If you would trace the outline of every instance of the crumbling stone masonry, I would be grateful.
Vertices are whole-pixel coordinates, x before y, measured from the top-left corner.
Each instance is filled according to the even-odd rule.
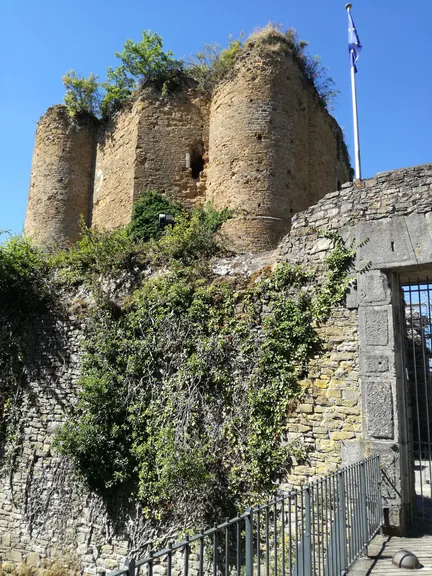
[[[83,123],[80,118],[69,118],[64,106],[51,107],[39,123],[37,130],[25,231],[41,244],[75,242],[79,229],[79,217],[82,213],[86,222],[98,228],[110,229],[130,222],[133,202],[145,189],[155,189],[178,200],[187,208],[211,200],[220,210],[227,207],[234,210],[234,217],[224,228],[235,250],[258,251],[272,249],[289,230],[292,216],[350,179],[350,167],[340,128],[324,107],[315,88],[305,76],[289,42],[280,33],[269,36],[257,43],[248,41],[243,54],[229,75],[216,90],[213,97],[190,89],[164,97],[149,88],[142,90],[135,99],[97,128]]]
[[[292,469],[287,479],[289,485],[300,485],[309,478],[321,475],[373,453],[381,453],[384,475],[384,494],[390,525],[403,529],[408,525],[413,498],[413,461],[408,449],[411,431],[408,418],[409,398],[402,357],[403,349],[399,287],[407,273],[423,274],[432,269],[432,164],[380,174],[368,180],[343,186],[341,191],[332,192],[306,211],[294,217],[292,229],[280,245],[280,258],[314,268],[321,265],[330,243],[317,234],[320,229],[337,229],[346,240],[368,241],[357,249],[357,269],[368,266],[347,298],[346,305],[335,310],[331,319],[321,330],[326,352],[311,364],[308,378],[304,383],[306,394],[291,416],[289,422],[290,439],[299,438],[308,448],[308,461]],[[33,398],[24,405],[25,420],[23,450],[18,455],[12,472],[5,458],[1,455],[0,494],[0,558],[30,563],[67,554],[75,555],[86,572],[95,573],[98,567],[112,568],[122,565],[127,554],[140,549],[145,529],[140,522],[139,510],[131,509],[127,501],[119,501],[117,510],[108,512],[101,501],[81,484],[68,461],[58,457],[52,449],[53,430],[65,419],[65,407],[76,400],[81,330],[80,323],[72,314],[70,320],[60,323],[47,318],[32,328],[27,394]]]
[[[365,243],[357,249],[356,270],[367,268],[367,272],[358,275],[357,287],[348,295],[345,310],[339,311],[322,331],[327,353],[312,368],[306,386],[311,392],[290,426],[293,434],[300,434],[311,445],[310,468],[293,470],[293,476],[323,473],[339,464],[346,464],[373,453],[380,453],[384,470],[383,487],[388,509],[390,524],[405,530],[409,525],[413,503],[413,454],[408,451],[413,432],[410,428],[410,401],[403,360],[404,326],[401,319],[400,286],[409,274],[422,277],[432,270],[432,164],[379,174],[368,180],[342,186],[342,190],[329,194],[314,206],[294,218],[291,233],[281,242],[281,257],[291,262],[300,262],[307,266],[319,266],[330,241],[319,237],[319,229],[335,229],[349,242]]]

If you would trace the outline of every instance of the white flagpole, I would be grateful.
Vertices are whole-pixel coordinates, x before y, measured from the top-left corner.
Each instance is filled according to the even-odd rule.
[[[351,64],[351,75],[352,95],[353,117],[354,138],[355,160],[355,180],[361,180],[361,173],[360,150],[359,134],[358,123],[358,118],[357,99],[356,90],[355,67]],[[352,7],[352,3],[347,3],[345,7],[349,14]]]

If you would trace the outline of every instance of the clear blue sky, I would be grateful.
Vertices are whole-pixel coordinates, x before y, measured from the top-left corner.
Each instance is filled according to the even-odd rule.
[[[229,34],[236,36],[243,30],[248,33],[270,21],[296,28],[302,38],[310,41],[310,52],[321,56],[340,92],[333,114],[344,129],[351,156],[353,151],[350,82],[347,46],[347,17],[342,0],[141,0],[3,0],[1,9],[0,53],[2,57],[0,101],[1,126],[0,147],[0,229],[22,232],[29,184],[32,150],[37,121],[49,106],[61,102],[63,97],[62,74],[72,67],[81,75],[88,75],[91,71],[103,77],[107,66],[115,64],[114,51],[120,50],[126,39],[139,40],[142,29],[151,29],[163,37],[165,47],[180,57],[187,56],[201,48],[203,44],[217,42],[226,46]],[[363,46],[357,73],[363,176],[368,178],[378,172],[432,161],[432,79],[431,44],[432,0],[354,0],[352,12]]]

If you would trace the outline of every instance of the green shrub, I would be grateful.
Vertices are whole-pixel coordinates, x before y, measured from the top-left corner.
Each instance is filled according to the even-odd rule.
[[[210,203],[204,209],[196,208],[190,216],[185,212],[177,213],[175,226],[167,230],[158,243],[157,249],[154,253],[155,261],[159,263],[174,261],[180,262],[185,265],[195,261],[203,261],[226,251],[222,238],[216,234],[222,225],[230,216],[229,209],[218,213]]]
[[[122,104],[131,96],[134,85],[133,79],[129,78],[123,66],[119,66],[115,70],[110,67],[107,70],[107,82],[103,83],[102,86],[106,92],[101,103],[101,112],[103,117],[107,117],[121,107]]]
[[[205,44],[203,51],[197,53],[187,65],[187,74],[197,83],[197,87],[204,91],[212,91],[226,76],[231,71],[242,52],[242,44],[244,33],[242,33],[239,38],[235,40],[230,37],[229,45],[226,49],[222,49],[218,44]]]
[[[91,73],[87,79],[83,77],[77,77],[75,70],[70,70],[63,76],[62,80],[66,90],[64,101],[70,115],[74,116],[79,113],[87,113],[97,117],[100,113],[101,97],[99,90],[98,76]]]
[[[183,65],[181,61],[174,58],[174,54],[170,51],[164,51],[162,38],[157,34],[149,31],[142,31],[142,38],[141,42],[126,41],[121,52],[115,52],[115,56],[121,61],[121,65],[114,69],[108,67],[107,76],[108,80],[103,86],[107,92],[102,104],[103,113],[107,113],[120,102],[126,100],[134,89],[147,85],[151,85],[165,93],[173,91],[181,85],[184,77],[183,72]]]
[[[127,228],[120,228],[113,230],[98,230],[94,228],[87,228],[82,220],[81,225],[81,239],[69,248],[64,250],[58,250],[49,257],[49,265],[57,271],[57,281],[68,284],[81,283],[86,283],[90,286],[100,283],[100,279],[110,277],[123,270],[131,270],[142,255],[139,244],[135,242],[128,232]]]
[[[46,299],[48,286],[46,281],[47,265],[44,253],[34,246],[30,240],[21,236],[10,236],[0,247],[0,313],[4,318],[13,315],[24,316],[34,310],[39,309],[42,302]]]
[[[131,223],[129,228],[130,232],[134,238],[146,241],[160,238],[163,234],[163,230],[159,226],[158,214],[170,214],[177,216],[182,210],[181,206],[177,203],[162,195],[158,192],[153,190],[147,190],[139,196],[133,207]]]
[[[214,232],[212,244],[209,231],[218,227],[217,218],[197,209],[190,218],[181,214],[176,225],[159,240],[150,242],[149,247],[159,254],[159,273],[144,279],[134,294],[123,302],[120,314],[113,315],[106,307],[95,310],[85,337],[85,354],[80,383],[83,394],[57,439],[58,450],[71,457],[92,488],[106,496],[113,496],[118,488],[127,486],[140,502],[145,516],[159,522],[181,518],[196,523],[215,516],[226,515],[273,492],[277,482],[290,466],[292,453],[299,457],[299,447],[283,443],[287,428],[287,415],[303,393],[298,383],[306,374],[309,360],[321,351],[317,326],[328,319],[332,307],[343,301],[354,250],[334,238],[335,251],[326,259],[327,273],[320,283],[313,274],[281,262],[274,271],[264,269],[259,280],[248,285],[242,277],[215,280],[208,260],[220,247]]]

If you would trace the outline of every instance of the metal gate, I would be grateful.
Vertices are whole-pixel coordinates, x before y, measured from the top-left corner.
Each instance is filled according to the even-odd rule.
[[[415,494],[413,500],[413,514],[416,521],[422,520],[430,526],[432,522],[432,403],[432,280],[427,279],[423,281],[410,281],[402,286],[403,297],[405,332],[405,355],[408,409],[409,424],[408,429],[408,437],[411,461],[414,468],[413,475]]]

